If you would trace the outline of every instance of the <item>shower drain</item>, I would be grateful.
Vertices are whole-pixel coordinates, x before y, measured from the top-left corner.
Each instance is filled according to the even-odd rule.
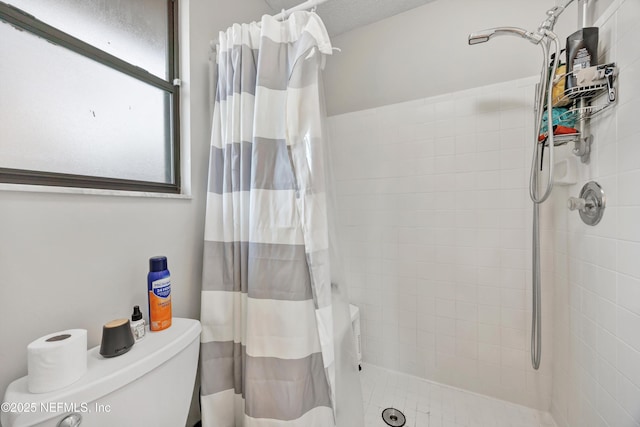
[[[388,408],[383,410],[382,417],[386,424],[392,427],[401,427],[405,425],[406,419],[403,413],[397,409],[393,408]]]

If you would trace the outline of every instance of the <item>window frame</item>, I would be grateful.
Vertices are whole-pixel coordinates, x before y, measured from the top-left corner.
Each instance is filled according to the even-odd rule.
[[[63,173],[0,167],[0,183],[113,190],[180,194],[182,190],[181,182],[180,135],[180,103],[178,6],[178,0],[166,0],[167,6],[168,39],[167,66],[168,76],[167,80],[160,78],[141,68],[119,58],[50,25],[14,6],[0,0],[0,20],[8,24],[81,55],[164,91],[170,94],[171,102],[166,116],[170,121],[164,125],[171,127],[170,134],[172,145],[171,169],[174,183],[166,183]]]

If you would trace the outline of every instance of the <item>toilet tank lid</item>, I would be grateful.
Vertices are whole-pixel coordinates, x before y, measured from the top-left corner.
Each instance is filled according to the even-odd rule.
[[[87,351],[87,373],[76,382],[64,388],[47,393],[34,394],[28,391],[26,376],[11,383],[5,392],[4,402],[32,404],[39,408],[41,403],[54,402],[74,403],[78,404],[92,402],[130,383],[154,369],[179,353],[195,340],[199,340],[201,329],[200,321],[192,319],[173,318],[171,327],[159,332],[147,332],[145,338],[135,344],[130,351],[120,356],[106,359],[99,354],[99,345]],[[2,412],[1,422],[3,426],[36,424],[61,414],[43,412],[39,411],[35,413],[16,412],[12,413]],[[30,419],[27,423],[24,418]]]

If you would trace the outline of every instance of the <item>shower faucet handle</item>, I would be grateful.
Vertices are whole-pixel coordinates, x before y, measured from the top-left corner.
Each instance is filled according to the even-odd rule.
[[[568,209],[572,211],[577,210],[582,210],[588,207],[592,207],[594,203],[590,203],[586,200],[582,198],[570,197],[567,202],[567,205]]]
[[[606,201],[605,195],[603,190],[598,183],[592,181],[585,184],[580,193],[580,197],[570,197],[568,200],[567,205],[570,210],[578,210],[581,218],[587,225],[593,226],[599,223],[603,215],[605,209]]]

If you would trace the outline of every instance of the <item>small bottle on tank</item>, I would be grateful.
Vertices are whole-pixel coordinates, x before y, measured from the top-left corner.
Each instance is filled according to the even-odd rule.
[[[134,306],[130,324],[132,332],[136,342],[144,338],[146,332],[145,328],[146,324],[138,305]]]

